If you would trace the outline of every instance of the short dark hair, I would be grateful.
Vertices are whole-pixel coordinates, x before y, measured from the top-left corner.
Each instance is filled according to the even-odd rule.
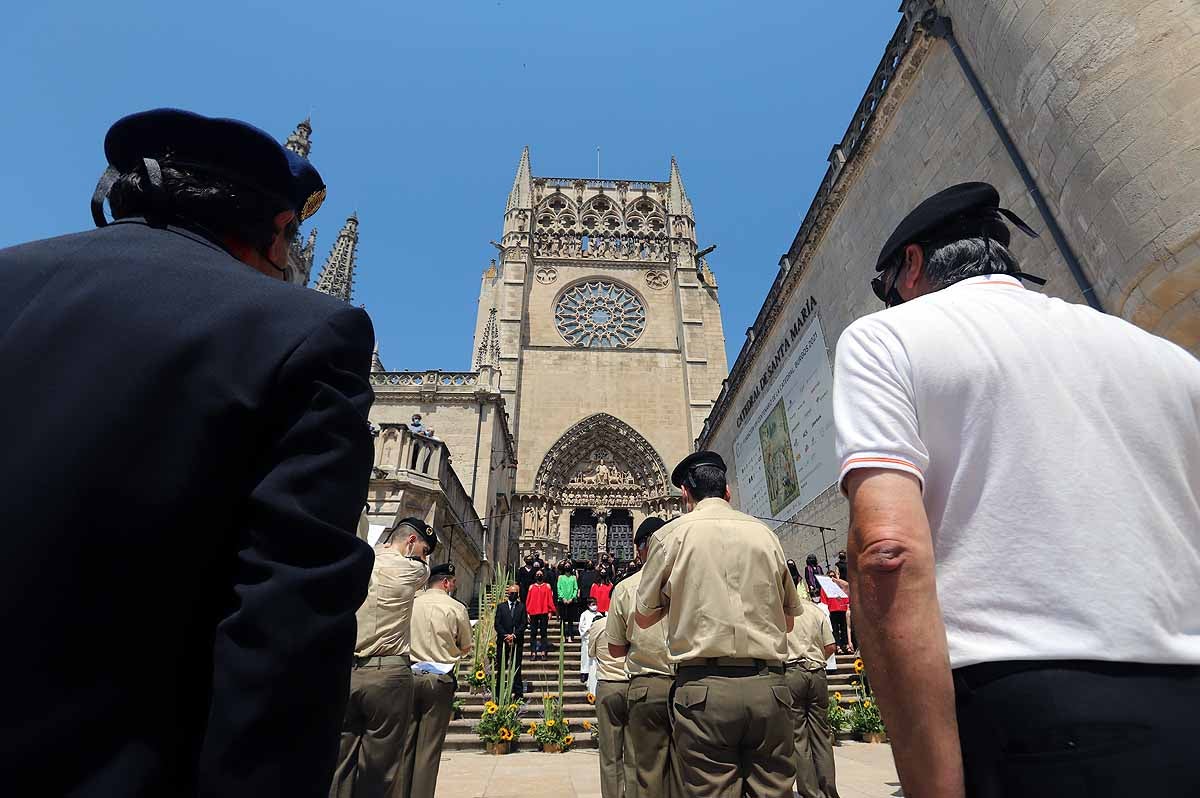
[[[701,465],[692,469],[688,485],[689,491],[694,499],[698,501],[705,498],[715,497],[720,498],[724,496],[727,489],[726,474],[724,470],[712,465]]]
[[[940,289],[968,278],[990,274],[1009,274],[1021,271],[1018,262],[1005,245],[993,239],[980,237],[935,237],[927,241],[911,242],[921,247],[924,260],[924,274],[934,289]],[[886,262],[885,269],[898,268],[904,261],[906,247],[902,247]]]
[[[285,200],[240,185],[234,181],[188,166],[174,164],[168,159],[161,159],[160,163],[162,178],[162,189],[152,190],[148,176],[140,170],[121,174],[111,188],[108,196],[114,219],[141,216],[156,218],[186,226],[190,223],[213,235],[231,237],[264,251],[275,237],[274,216],[288,208]]]

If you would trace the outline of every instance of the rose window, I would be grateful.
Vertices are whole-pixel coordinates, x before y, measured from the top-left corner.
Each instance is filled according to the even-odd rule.
[[[639,338],[645,327],[645,309],[640,299],[630,290],[609,282],[601,281],[589,281],[575,286],[565,292],[559,300],[555,309],[555,324],[565,340],[574,346],[586,348],[627,348]]]

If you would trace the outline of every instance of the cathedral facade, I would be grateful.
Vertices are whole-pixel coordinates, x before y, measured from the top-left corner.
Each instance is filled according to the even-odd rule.
[[[632,532],[647,515],[669,516],[679,512],[679,492],[670,485],[670,468],[690,452],[726,376],[727,366],[716,279],[697,244],[694,211],[673,158],[667,181],[535,177],[526,148],[505,207],[499,256],[483,275],[473,350],[475,368],[496,368],[518,451],[512,508],[519,516],[519,550],[589,559],[606,550],[622,561],[632,557]]]

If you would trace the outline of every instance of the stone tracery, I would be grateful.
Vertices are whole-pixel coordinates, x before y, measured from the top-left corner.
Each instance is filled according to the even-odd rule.
[[[556,304],[554,315],[556,327],[564,339],[574,346],[586,348],[625,348],[635,342],[645,329],[646,317],[645,307],[640,298],[629,289],[609,281],[598,280],[583,282],[567,289]]]
[[[578,422],[559,438],[546,454],[535,479],[535,490],[541,495],[565,505],[589,507],[637,507],[670,497],[669,473],[658,454],[646,439],[626,423],[606,413],[598,413]]]

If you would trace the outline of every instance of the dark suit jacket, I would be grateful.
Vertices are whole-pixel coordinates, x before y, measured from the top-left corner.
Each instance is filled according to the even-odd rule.
[[[0,606],[4,606],[0,762],[7,783],[32,785],[39,795],[122,796],[325,796],[330,782],[355,640],[355,610],[364,599],[373,561],[371,549],[353,534],[364,500],[373,451],[366,416],[373,397],[367,379],[374,332],[365,313],[335,299],[260,275],[196,233],[126,221],[102,229],[0,250],[0,486]]]
[[[495,630],[501,638],[505,635],[514,634],[521,638],[527,625],[528,620],[524,602],[517,602],[514,610],[510,611],[507,599],[497,604],[494,623]]]

